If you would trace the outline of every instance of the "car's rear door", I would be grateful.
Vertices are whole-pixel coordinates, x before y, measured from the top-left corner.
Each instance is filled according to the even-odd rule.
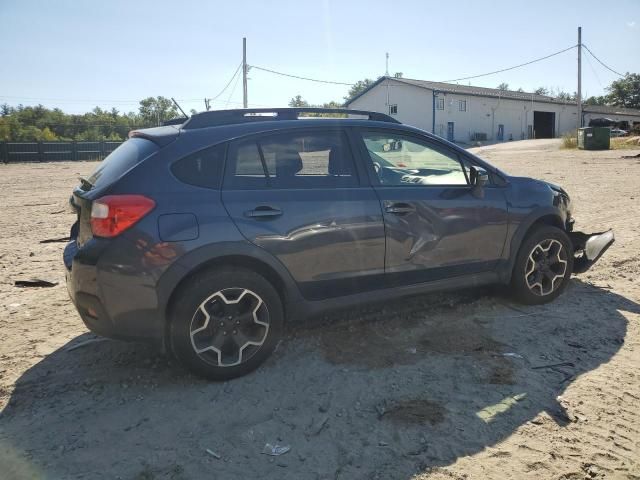
[[[349,294],[373,288],[384,280],[384,253],[385,245],[384,226],[380,204],[374,191],[367,181],[361,181],[365,175],[355,164],[349,139],[344,130],[319,127],[258,135],[232,142],[228,148],[222,197],[225,206],[238,228],[248,240],[270,252],[282,262],[299,285],[304,296],[309,299],[319,299]]]
[[[386,231],[386,271],[389,284],[410,284],[493,270],[501,256],[507,232],[508,215],[506,202],[502,189],[494,185],[487,185],[479,196],[469,185],[469,163],[457,151],[445,144],[417,134],[393,129],[359,129],[362,141],[360,145],[382,206]]]

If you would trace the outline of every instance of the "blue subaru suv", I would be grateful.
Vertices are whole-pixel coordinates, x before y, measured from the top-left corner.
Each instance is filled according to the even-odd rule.
[[[538,304],[553,300],[565,289],[571,274],[586,271],[615,240],[611,231],[591,235],[573,231],[570,197],[562,188],[542,181],[509,176],[458,146],[380,113],[349,110],[308,108],[211,111],[195,114],[181,124],[133,131],[129,139],[103,161],[74,191],[70,201],[78,216],[64,253],[69,293],[87,328],[102,336],[150,341],[176,356],[189,370],[211,379],[225,379],[242,375],[258,367],[274,350],[286,323],[301,320],[323,311],[436,290],[470,287],[491,283],[507,284],[520,302]],[[308,118],[304,114],[333,114],[334,118]]]

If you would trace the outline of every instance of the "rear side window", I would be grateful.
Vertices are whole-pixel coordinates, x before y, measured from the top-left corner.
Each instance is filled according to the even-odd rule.
[[[268,136],[237,142],[230,147],[229,153],[226,185],[232,188],[263,188],[267,187],[285,189],[312,188],[351,187],[358,185],[358,179],[355,172],[354,161],[344,133],[337,131],[323,131],[321,132],[294,132]]]
[[[95,189],[112,184],[128,171],[142,161],[160,149],[153,141],[140,138],[132,138],[126,141],[105,158],[88,179]]]
[[[171,170],[175,177],[182,182],[188,184],[202,187],[218,189],[220,186],[223,168],[226,145],[222,144],[199,151],[175,162],[171,165]]]

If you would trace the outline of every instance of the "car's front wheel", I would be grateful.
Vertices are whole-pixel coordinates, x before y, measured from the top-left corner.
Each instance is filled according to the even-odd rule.
[[[573,265],[573,259],[572,244],[566,233],[557,227],[543,225],[536,227],[525,239],[518,253],[511,280],[511,287],[516,299],[525,304],[541,304],[549,302],[558,297],[566,287],[572,273]]]
[[[223,380],[241,376],[257,368],[273,351],[281,336],[283,324],[283,310],[280,298],[273,286],[262,276],[247,269],[226,267],[221,269],[206,271],[190,280],[178,293],[173,302],[171,312],[170,339],[173,352],[180,362],[196,374],[210,379]]]

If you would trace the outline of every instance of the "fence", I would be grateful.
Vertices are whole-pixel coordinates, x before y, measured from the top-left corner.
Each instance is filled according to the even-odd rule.
[[[0,142],[0,163],[72,161],[93,161],[102,160],[124,142],[105,141],[97,142],[52,141],[50,142]]]

